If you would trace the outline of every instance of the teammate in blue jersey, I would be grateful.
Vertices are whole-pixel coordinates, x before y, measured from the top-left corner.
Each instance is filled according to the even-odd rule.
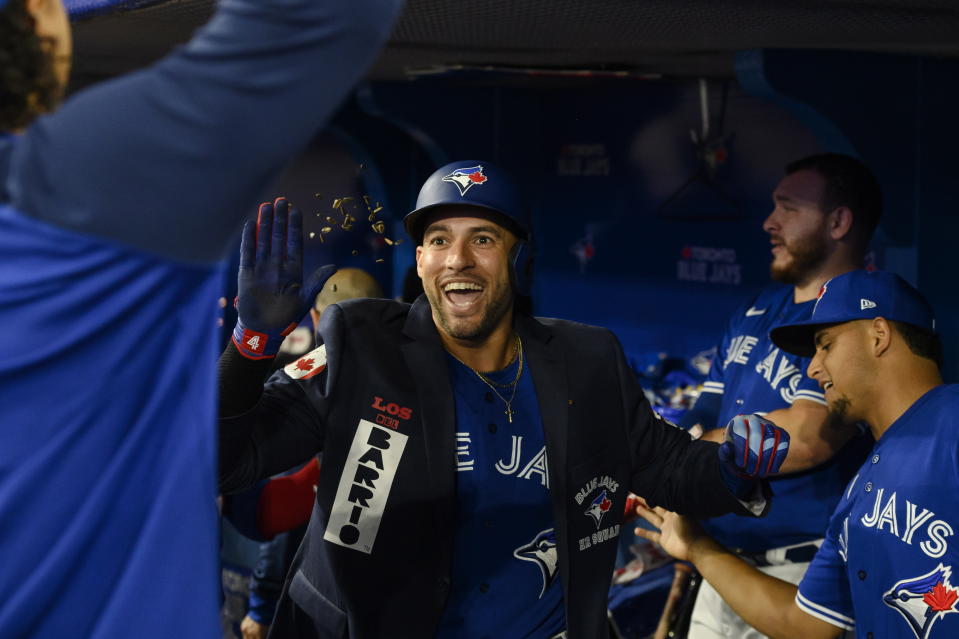
[[[954,494],[959,477],[959,385],[943,385],[940,373],[942,354],[930,306],[917,291],[893,273],[856,271],[829,279],[810,319],[773,329],[773,341],[785,351],[812,358],[807,372],[823,387],[834,425],[849,430],[857,420],[869,424],[876,446],[848,485],[829,523],[824,541],[798,587],[765,575],[721,547],[692,522],[661,510],[644,512],[648,520],[662,528],[662,535],[648,533],[677,557],[690,560],[748,622],[770,636],[794,639],[828,639],[853,629],[859,639],[930,639],[959,637],[959,584],[954,573],[959,564],[955,533],[959,526],[959,502]]]
[[[318,330],[318,348],[264,381],[271,364],[252,344],[270,343],[306,311],[295,249],[285,261],[263,259],[288,240],[287,205],[263,208],[258,232],[251,223],[244,232],[239,281],[239,326],[221,360],[221,486],[228,493],[324,451],[311,522],[288,579],[271,632],[283,637],[349,636],[355,639],[457,637],[608,639],[606,602],[628,490],[698,516],[760,510],[757,477],[776,472],[788,446],[788,436],[775,426],[737,419],[722,446],[696,440],[654,415],[615,338],[607,330],[559,320],[535,318],[521,304],[531,291],[531,227],[513,182],[501,169],[487,163],[467,161],[443,166],[426,181],[405,226],[417,244],[416,264],[426,292],[411,305],[387,300],[352,300],[326,308]]]
[[[729,516],[708,521],[706,528],[722,543],[749,556],[771,574],[796,583],[801,578],[818,545],[840,493],[869,448],[868,437],[857,437],[847,444],[852,434],[828,428],[824,396],[815,381],[804,374],[808,361],[778,348],[768,338],[771,326],[808,318],[821,285],[830,277],[861,267],[869,241],[881,213],[881,194],[877,183],[866,167],[851,157],[829,153],[806,157],[791,163],[773,193],[774,209],[762,224],[772,243],[771,278],[777,281],[732,314],[699,399],[684,420],[685,428],[699,422],[707,431],[742,413],[759,413],[791,432],[791,451],[780,475],[770,482],[777,499],[766,517],[757,522]],[[755,639],[761,636],[741,621],[707,582],[698,589],[689,627],[690,639]],[[705,438],[719,440],[722,430],[707,432]]]
[[[69,24],[61,0],[0,0],[0,322],[6,333],[0,347],[0,627],[10,637],[166,637],[173,621],[178,636],[208,639],[219,634],[218,532],[216,507],[215,376],[217,300],[223,275],[221,260],[243,216],[290,157],[314,135],[367,66],[388,34],[400,0],[222,0],[209,24],[186,45],[151,68],[92,87],[56,108],[68,76],[71,50]]]

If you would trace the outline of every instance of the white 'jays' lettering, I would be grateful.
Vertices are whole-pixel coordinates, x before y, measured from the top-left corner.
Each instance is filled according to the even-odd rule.
[[[938,519],[930,521],[935,514],[906,500],[904,510],[904,526],[901,533],[897,511],[897,492],[892,492],[887,499],[883,501],[884,489],[879,487],[876,491],[874,504],[871,511],[860,518],[860,522],[866,527],[885,531],[899,538],[907,544],[912,545],[914,536],[925,524],[925,539],[918,544],[923,553],[932,558],[943,557],[948,547],[947,537],[954,535],[954,529],[948,522]]]
[[[508,464],[500,459],[495,465],[495,469],[502,474],[507,475],[516,474],[519,478],[532,479],[533,474],[538,475],[543,486],[549,489],[548,468],[545,445],[517,473],[521,465],[522,445],[522,436],[512,435],[512,443],[511,456]]]

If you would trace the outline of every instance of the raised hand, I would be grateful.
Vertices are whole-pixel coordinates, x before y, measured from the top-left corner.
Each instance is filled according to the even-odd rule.
[[[284,337],[292,331],[312,306],[316,296],[326,281],[336,270],[335,266],[329,265],[319,268],[304,284],[303,277],[303,226],[301,213],[284,198],[277,198],[274,203],[260,204],[257,222],[248,221],[243,229],[238,277],[238,320],[233,333],[233,341],[241,354],[252,359],[275,357]]]
[[[724,440],[719,449],[719,454],[723,478],[730,490],[739,498],[746,498],[754,489],[755,481],[777,473],[787,455],[789,446],[789,434],[772,422],[756,414],[735,416],[726,426]]]

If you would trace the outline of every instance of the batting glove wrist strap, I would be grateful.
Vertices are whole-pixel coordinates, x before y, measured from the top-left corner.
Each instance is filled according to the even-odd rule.
[[[281,332],[270,332],[258,331],[245,326],[241,319],[238,319],[233,331],[232,340],[238,351],[245,357],[252,359],[263,359],[275,357],[285,336],[289,334],[297,326],[294,322]]]

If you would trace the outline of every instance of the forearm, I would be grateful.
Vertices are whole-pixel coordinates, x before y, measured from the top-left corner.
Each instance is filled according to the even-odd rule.
[[[826,462],[849,441],[855,433],[855,429],[838,429],[828,424],[828,411],[825,406],[811,401],[798,400],[789,407],[766,413],[765,418],[785,429],[791,437],[789,453],[779,473],[784,474],[804,471]]]
[[[219,417],[224,418],[236,417],[251,410],[258,402],[263,390],[263,385],[271,371],[272,359],[251,360],[242,356],[231,341],[220,357],[217,364],[219,399]]]
[[[752,514],[732,493],[726,485],[721,474],[718,447],[715,443],[698,441],[676,441],[669,444],[663,443],[656,449],[662,463],[647,467],[645,471],[637,476],[638,480],[632,489],[634,493],[644,497],[652,505],[662,506],[670,510],[699,519],[723,515],[732,512],[742,515]],[[651,472],[657,473],[656,488],[643,494],[640,487],[645,483],[644,478]],[[678,431],[681,435],[688,440],[688,436]]]
[[[703,577],[713,586],[725,602],[751,626],[772,639],[832,639],[839,636],[840,629],[815,619],[801,611],[795,604],[797,586],[761,572],[721,546],[708,536],[703,536],[689,545],[689,558]]]

